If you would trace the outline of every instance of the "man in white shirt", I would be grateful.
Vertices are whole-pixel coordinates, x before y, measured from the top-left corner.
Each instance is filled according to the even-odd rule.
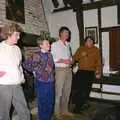
[[[21,65],[22,56],[19,47],[15,45],[19,39],[21,28],[16,24],[12,23],[7,25],[2,29],[2,34],[4,35],[5,39],[5,40],[0,43],[0,120],[8,120],[9,118],[9,111],[12,103],[14,106],[19,115],[20,119],[21,120],[30,120],[30,115],[25,99],[22,88],[20,85],[20,84],[24,82],[24,78],[23,71]]]
[[[55,77],[56,79],[55,84],[56,82],[55,86],[56,90],[55,93],[56,91],[55,102],[55,112],[57,117],[58,117],[62,114],[64,114],[68,113],[68,105],[71,88],[72,76],[71,66],[72,62],[72,57],[70,45],[68,41],[67,40],[69,39],[70,31],[68,28],[63,26],[63,27],[60,28],[59,33],[59,40],[51,45],[51,50],[55,64]]]

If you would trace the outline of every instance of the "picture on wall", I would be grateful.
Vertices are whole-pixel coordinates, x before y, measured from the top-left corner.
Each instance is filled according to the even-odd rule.
[[[24,0],[6,0],[6,18],[9,20],[11,20],[22,23],[25,23],[25,19],[24,6]]]
[[[85,36],[91,36],[94,40],[95,44],[98,44],[98,33],[96,25],[95,27],[85,27]]]

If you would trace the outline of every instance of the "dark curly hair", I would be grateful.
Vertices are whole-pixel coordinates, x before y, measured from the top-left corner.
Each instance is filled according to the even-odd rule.
[[[68,30],[69,36],[70,37],[66,40],[70,42],[71,36],[71,32],[69,28],[65,26],[61,26],[63,27],[60,27],[59,32],[59,37],[61,33],[66,30],[67,32]]]
[[[95,41],[93,37],[91,36],[87,36],[86,38],[85,36],[84,43],[86,43],[88,39],[92,40],[94,45],[95,43]]]

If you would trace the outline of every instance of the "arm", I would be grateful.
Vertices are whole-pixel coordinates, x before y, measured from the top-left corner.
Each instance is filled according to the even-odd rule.
[[[20,63],[19,68],[21,76],[22,82],[23,84],[25,82],[25,78],[24,77],[22,65]]]
[[[39,72],[37,71],[42,72],[40,58],[40,54],[39,56],[36,52],[36,54],[29,56],[28,57],[24,62],[23,65],[24,68],[30,72]]]
[[[57,58],[56,55],[56,48],[54,42],[51,46],[51,53],[53,57],[53,59],[55,63],[60,62]]]
[[[56,63],[61,63],[68,64],[68,65],[72,64],[72,60],[70,59],[61,59]]]
[[[73,63],[72,54],[72,50],[69,42],[68,44],[68,48],[69,48],[68,52],[69,54],[69,58],[67,59],[62,59],[62,63],[70,65]]]
[[[2,77],[7,73],[5,71],[0,71],[0,77]]]
[[[73,60],[76,61],[80,61],[78,60],[83,59],[87,57],[88,55],[84,46],[82,46],[78,48],[76,52],[73,56]]]
[[[63,63],[64,60],[62,59],[58,59],[57,56],[57,48],[54,43],[51,45],[51,53],[53,57],[53,59],[55,63]]]
[[[79,47],[73,56],[73,62],[78,61],[79,61],[80,51],[81,51]]]

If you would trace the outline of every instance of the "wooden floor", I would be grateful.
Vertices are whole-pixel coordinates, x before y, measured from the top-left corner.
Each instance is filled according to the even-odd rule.
[[[90,107],[86,110],[79,114],[75,114],[71,113],[72,114],[68,115],[67,114],[62,116],[62,120],[92,120],[92,115],[94,112],[95,110],[96,112],[96,109],[107,106],[111,106],[110,105],[97,102],[90,102]],[[31,112],[32,116],[32,120],[38,120],[37,117],[38,119],[37,114],[37,107],[36,106],[32,108]],[[11,120],[19,120],[18,115],[14,115],[13,119]],[[33,103],[33,107],[34,105],[36,103]]]

